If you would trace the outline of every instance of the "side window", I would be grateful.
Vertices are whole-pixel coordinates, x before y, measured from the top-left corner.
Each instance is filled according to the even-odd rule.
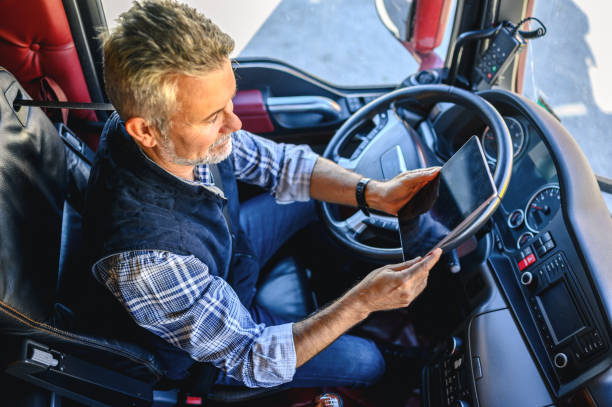
[[[601,12],[600,3],[558,0],[536,2],[533,14],[542,20],[547,26],[548,34],[540,39],[530,42],[527,50],[528,56],[523,91],[524,95],[541,104],[549,106],[559,118],[562,124],[576,140],[595,173],[608,178],[612,178],[612,142],[610,137],[612,125],[612,61],[609,44],[611,30],[607,15]],[[612,194],[603,194],[610,210],[612,213]]]
[[[248,0],[207,1],[187,0],[186,2],[210,18],[223,30],[233,37],[236,42],[236,49],[232,57],[244,58],[263,57],[281,60],[335,85],[342,86],[362,86],[395,85],[419,69],[419,63],[387,30],[379,19],[374,0],[259,0],[255,2]],[[105,15],[110,28],[114,27],[117,16],[130,7],[129,3],[118,0],[103,0]],[[449,39],[445,38],[436,51],[444,60]]]

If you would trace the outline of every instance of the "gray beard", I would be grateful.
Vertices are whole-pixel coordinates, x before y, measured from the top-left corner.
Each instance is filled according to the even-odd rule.
[[[204,156],[194,159],[190,159],[178,157],[176,153],[174,144],[169,137],[164,136],[160,144],[164,157],[164,159],[174,164],[186,166],[191,166],[209,164],[217,164],[227,158],[231,152],[231,146],[220,154],[212,154],[211,151],[216,147],[222,144],[229,139],[231,139],[231,134],[227,134],[213,143]]]

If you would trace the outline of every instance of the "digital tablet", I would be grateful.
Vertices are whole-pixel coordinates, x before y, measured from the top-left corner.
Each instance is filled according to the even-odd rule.
[[[473,136],[444,164],[436,178],[420,190],[398,213],[399,230],[403,254],[405,260],[424,255],[438,246],[444,250],[452,239],[465,230],[475,218],[481,214],[487,206],[497,195],[497,190],[488,166],[478,137]]]

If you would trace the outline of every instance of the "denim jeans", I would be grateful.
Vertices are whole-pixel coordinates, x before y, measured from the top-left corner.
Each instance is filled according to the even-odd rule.
[[[310,387],[333,386],[351,387],[372,385],[381,378],[385,370],[385,363],[381,354],[374,342],[368,339],[350,335],[343,335],[306,363],[297,369],[292,382],[283,385],[282,387]],[[251,240],[255,252],[259,257],[261,266],[296,232],[317,219],[316,209],[313,201],[283,205],[277,204],[270,195],[265,194],[255,197],[241,205],[241,225]],[[287,321],[255,303],[249,311],[256,322],[268,325],[277,325],[293,321]],[[221,373],[217,379],[215,384],[242,386],[242,383]]]

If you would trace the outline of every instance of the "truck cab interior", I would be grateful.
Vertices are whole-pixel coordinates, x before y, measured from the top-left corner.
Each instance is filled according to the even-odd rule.
[[[443,164],[473,135],[479,136],[501,199],[485,211],[455,242],[456,249],[435,267],[425,292],[407,309],[376,315],[355,330],[399,349],[418,346],[428,351],[415,389],[398,376],[370,389],[241,389],[217,387],[203,392],[201,372],[196,367],[185,380],[168,379],[154,352],[138,341],[74,329],[71,312],[88,295],[72,282],[74,273],[87,273],[79,223],[93,155],[110,108],[105,95],[97,30],[107,26],[100,0],[4,0],[0,20],[0,341],[0,404],[10,406],[171,406],[175,405],[304,406],[324,390],[341,394],[346,406],[612,406],[612,218],[601,193],[612,192],[612,181],[595,175],[577,143],[551,111],[519,94],[525,65],[523,48],[544,33],[537,24],[519,25],[533,10],[532,0],[475,0],[437,1],[375,1],[382,22],[420,62],[420,70],[394,86],[339,87],[284,62],[263,57],[238,59],[235,64],[238,92],[233,103],[245,129],[280,142],[309,144],[317,152],[372,179],[390,179],[401,171]],[[333,205],[319,204],[320,227],[325,228],[330,241],[314,243],[307,232],[294,237],[267,266],[267,295],[297,297],[309,311],[334,299],[372,268],[402,260],[397,218]],[[440,58],[432,52],[440,42],[449,17],[451,34],[447,56]],[[256,188],[240,184],[241,200],[260,192]],[[61,102],[81,104],[68,109]]]

